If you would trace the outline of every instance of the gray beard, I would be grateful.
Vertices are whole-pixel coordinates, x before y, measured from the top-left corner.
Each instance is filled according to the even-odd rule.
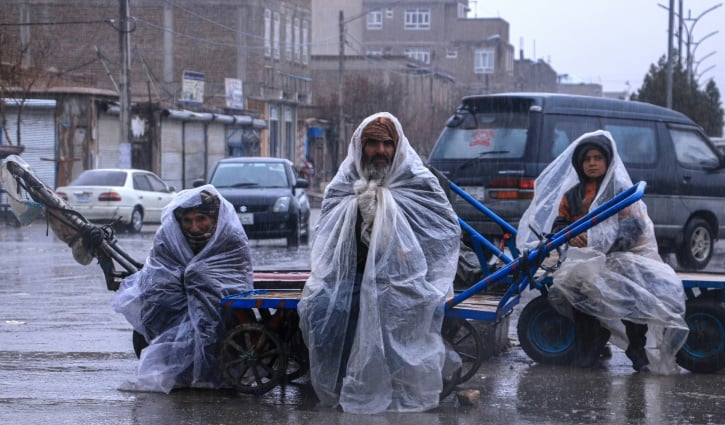
[[[387,165],[379,166],[365,159],[363,172],[364,176],[367,180],[383,180],[387,176],[389,169],[389,164]]]

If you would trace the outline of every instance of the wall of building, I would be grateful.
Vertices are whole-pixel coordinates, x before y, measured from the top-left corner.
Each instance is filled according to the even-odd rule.
[[[100,112],[98,120],[98,137],[97,160],[94,168],[120,168],[123,166],[119,161],[121,157],[120,153],[119,134],[119,118],[117,114],[111,114],[104,112]]]
[[[163,120],[160,126],[160,135],[162,140],[160,156],[161,156],[161,167],[158,171],[159,176],[170,185],[174,186],[178,191],[184,189],[183,174],[183,159],[182,155],[183,135],[183,122],[176,120]]]
[[[130,13],[134,18],[130,35],[131,64],[129,72],[132,101],[157,104],[167,107],[224,113],[248,113],[266,119],[267,102],[282,102],[293,110],[293,116],[297,116],[296,108],[301,104],[309,105],[311,101],[310,85],[309,46],[311,39],[311,0],[177,0],[170,2],[159,0],[130,1]],[[3,2],[3,16],[14,17],[20,22],[78,22],[73,25],[35,25],[8,27],[6,34],[9,43],[23,39],[31,44],[27,64],[42,69],[58,69],[60,74],[49,74],[49,86],[91,87],[98,89],[116,90],[119,84],[119,0],[8,0]],[[182,103],[182,76],[184,71],[202,72],[205,76],[203,105]],[[233,111],[226,110],[225,78],[237,78],[243,81],[244,104],[246,109]],[[279,56],[267,51],[265,41],[266,15],[279,17]],[[296,147],[284,151],[287,157],[294,159]],[[118,160],[130,167],[130,158]],[[293,133],[294,142],[300,142]],[[301,43],[304,36],[308,43]]]

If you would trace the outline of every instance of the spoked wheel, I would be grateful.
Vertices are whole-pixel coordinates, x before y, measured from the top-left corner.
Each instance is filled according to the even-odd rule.
[[[460,357],[462,361],[462,368],[460,372],[460,377],[457,379],[456,384],[462,383],[468,380],[475,375],[481,364],[483,357],[483,347],[480,334],[470,322],[464,319],[452,318],[445,318],[442,330],[442,336],[454,349]]]
[[[683,346],[677,354],[677,363],[682,367],[690,371],[698,373],[709,373],[717,371],[725,367],[725,305],[714,299],[695,299],[686,301],[686,314],[685,319],[689,328],[688,338]]]
[[[549,303],[546,295],[542,295],[530,301],[523,309],[517,323],[517,332],[519,341],[524,352],[532,359],[540,364],[561,365],[568,365],[572,363],[576,354],[574,342],[575,334],[573,322],[568,318],[560,314]]]
[[[226,338],[222,346],[220,357],[220,368],[224,381],[232,385],[242,392],[260,395],[265,393],[281,383],[285,380],[287,364],[287,353],[284,346],[276,335],[259,324],[242,324],[233,329]]]

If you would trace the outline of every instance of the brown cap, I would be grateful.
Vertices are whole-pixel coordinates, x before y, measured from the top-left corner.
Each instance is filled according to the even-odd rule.
[[[396,149],[399,141],[398,133],[392,120],[384,117],[378,117],[366,125],[361,134],[361,145],[364,147],[368,139],[372,139],[384,141],[387,140],[393,140]]]
[[[208,216],[214,220],[217,220],[220,207],[220,201],[217,196],[205,190],[200,192],[201,204],[186,208],[178,207],[174,211],[174,216],[180,223],[184,214],[191,211],[195,211]]]

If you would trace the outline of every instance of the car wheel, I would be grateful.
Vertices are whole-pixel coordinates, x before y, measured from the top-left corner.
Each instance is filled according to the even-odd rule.
[[[310,236],[309,215],[307,219],[302,227],[302,229],[300,237],[300,241],[301,243],[307,245],[309,242]]]
[[[128,225],[129,232],[134,233],[140,233],[143,226],[143,212],[137,206],[133,211],[131,215],[131,219]]]
[[[682,244],[678,249],[676,253],[677,260],[679,265],[687,269],[701,270],[707,266],[712,256],[714,249],[714,235],[708,222],[700,218],[694,218],[689,221],[685,227],[684,231]]]
[[[292,227],[294,230],[287,235],[287,247],[298,247],[300,244],[301,229],[300,216],[296,217],[296,218]]]

